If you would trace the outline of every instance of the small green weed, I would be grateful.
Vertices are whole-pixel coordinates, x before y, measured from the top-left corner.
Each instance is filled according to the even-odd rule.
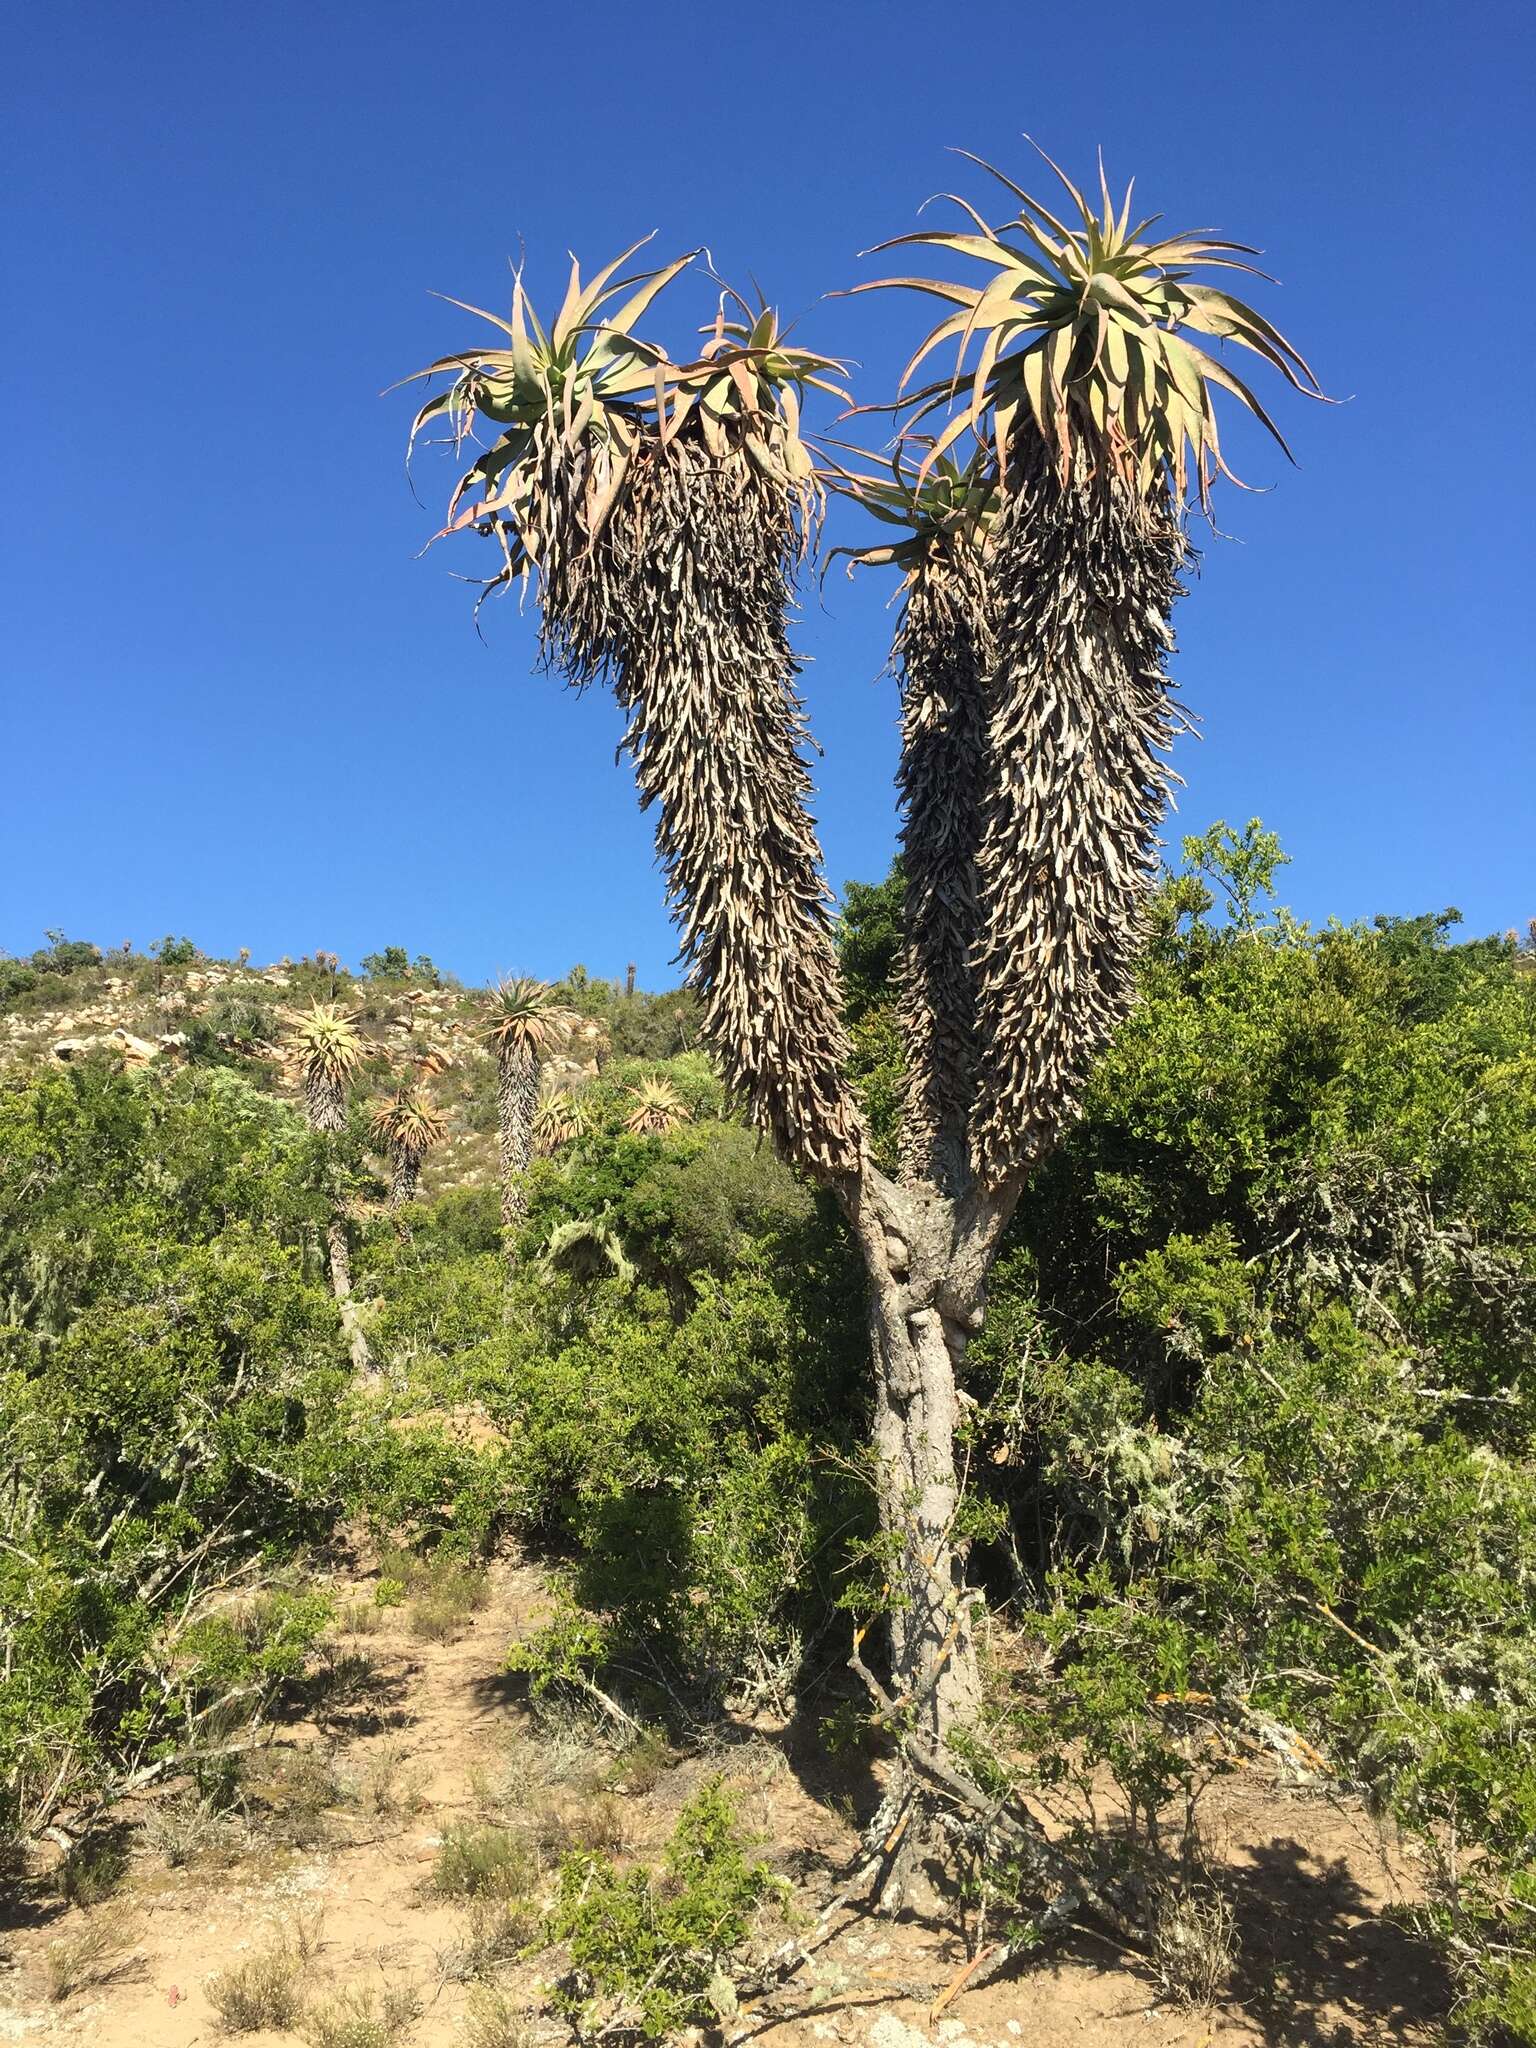
[[[456,1635],[488,1600],[488,1576],[484,1570],[443,1549],[425,1555],[392,1547],[382,1554],[375,1600],[379,1606],[404,1604],[407,1630],[420,1640],[441,1641]]]
[[[440,1897],[513,1900],[527,1893],[537,1875],[537,1861],[524,1836],[512,1830],[493,1826],[459,1825],[445,1830],[430,1882],[432,1890]]]
[[[619,1870],[611,1860],[587,1852],[571,1856],[562,1869],[559,1898],[551,1924],[553,1938],[567,1942],[572,1966],[570,1985],[560,1996],[567,2015],[585,2031],[596,2017],[593,2008],[604,1997],[634,2010],[642,2037],[654,2041],[685,2026],[717,2022],[721,2010],[712,1998],[732,1951],[745,1939],[755,1912],[778,1883],[764,1864],[749,1860],[732,1799],[719,1779],[708,1782],[683,1810],[660,1870]]]

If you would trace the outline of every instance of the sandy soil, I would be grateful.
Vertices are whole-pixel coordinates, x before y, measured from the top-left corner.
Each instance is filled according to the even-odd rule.
[[[40,1883],[0,1918],[0,2042],[86,2041],[98,2048],[185,2048],[227,2040],[205,1992],[208,1978],[296,1928],[320,1944],[304,1980],[316,1998],[346,1986],[415,1986],[426,2008],[408,2037],[412,2048],[442,2048],[461,2039],[467,1987],[445,1979],[442,1964],[463,1932],[463,1910],[425,1892],[443,1826],[536,1802],[554,1826],[599,1802],[615,1846],[644,1851],[669,1834],[677,1810],[708,1772],[720,1769],[740,1787],[745,1817],[813,1912],[856,1844],[852,1821],[878,1794],[870,1772],[827,1763],[808,1736],[760,1727],[680,1764],[601,1789],[579,1737],[552,1745],[536,1733],[517,1685],[504,1674],[506,1646],[541,1604],[536,1574],[510,1565],[494,1571],[489,1602],[454,1641],[423,1644],[394,1626],[349,1643],[373,1668],[320,1716],[278,1730],[276,1764],[328,1759],[343,1792],[297,1839],[245,1838],[176,1870],[141,1843],[121,1889],[86,1912],[65,1906]],[[1236,1902],[1242,1955],[1231,2000],[1211,2013],[1164,2009],[1138,1960],[1089,1935],[1011,1980],[957,1994],[937,2018],[931,2008],[966,1962],[957,1934],[937,1917],[852,1921],[769,2011],[734,2022],[731,2036],[783,2048],[839,2042],[872,2048],[1004,2048],[1094,2043],[1289,2048],[1428,2041],[1443,1994],[1423,1951],[1381,1915],[1387,1903],[1412,1892],[1411,1869],[1390,1864],[1368,1821],[1349,1809],[1241,1774],[1213,1789],[1206,1822]],[[48,1998],[47,1949],[103,1922],[121,1951],[114,1975],[56,2002]],[[537,2018],[537,1974],[519,1969],[501,1980],[527,2003],[531,2039],[561,2040],[562,2028]],[[293,2033],[243,2034],[250,2048],[293,2048]],[[371,1811],[366,1787],[384,1781],[394,1805]]]

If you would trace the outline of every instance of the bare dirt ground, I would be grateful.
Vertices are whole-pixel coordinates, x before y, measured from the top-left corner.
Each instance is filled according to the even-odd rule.
[[[854,1821],[878,1796],[872,1771],[823,1759],[812,1731],[744,1727],[703,1752],[625,1773],[594,1746],[592,1729],[539,1730],[505,1664],[507,1645],[541,1605],[537,1574],[509,1565],[493,1571],[488,1602],[451,1641],[417,1641],[390,1610],[381,1628],[345,1641],[350,1657],[322,1710],[281,1727],[263,1765],[291,1795],[280,1826],[196,1845],[172,1868],[163,1835],[138,1836],[126,1880],[93,1907],[66,1906],[40,1877],[0,1919],[0,2043],[88,2042],[95,2048],[192,2048],[226,2040],[207,1982],[286,1934],[311,1949],[302,1987],[312,2001],[349,1987],[415,1989],[422,2014],[400,2039],[416,2048],[463,2042],[469,1987],[457,1980],[466,1912],[427,1890],[444,1827],[491,1818],[536,1829],[557,1849],[584,1838],[617,1853],[653,1853],[702,1779],[717,1770],[737,1787],[743,1817],[812,1916],[856,1848]],[[940,1918],[852,1919],[766,2012],[733,2020],[728,2038],[780,2048],[842,2043],[859,2048],[1053,2048],[1123,2042],[1143,2048],[1293,2048],[1430,2041],[1442,1994],[1422,1951],[1381,1910],[1412,1891],[1412,1871],[1390,1860],[1364,1816],[1319,1797],[1286,1792],[1245,1772],[1214,1787],[1206,1825],[1236,1907],[1241,1954],[1229,1999],[1209,2012],[1167,2008],[1139,1959],[1088,1933],[1017,1975],[934,2006],[966,1964],[958,1933]],[[540,2016],[539,1965],[516,1964],[497,1979],[528,2018],[523,2040],[558,2042],[566,2030]],[[83,1933],[104,1943],[96,1977],[59,1998],[49,1991]],[[293,2048],[295,2031],[242,2033],[250,2048]]]

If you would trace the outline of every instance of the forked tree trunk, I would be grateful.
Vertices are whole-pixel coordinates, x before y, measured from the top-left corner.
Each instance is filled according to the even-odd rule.
[[[927,1184],[899,1188],[868,1163],[859,1183],[845,1184],[842,1201],[868,1273],[871,1346],[876,1386],[874,1445],[879,1468],[881,1521],[892,1555],[890,1637],[892,1698],[915,1735],[937,1749],[950,1729],[973,1717],[982,1699],[975,1626],[980,1599],[966,1581],[967,1540],[954,1527],[961,1494],[955,1449],[962,1407],[957,1375],[970,1336],[981,1322],[986,1272],[1012,1199],[952,1201]]]

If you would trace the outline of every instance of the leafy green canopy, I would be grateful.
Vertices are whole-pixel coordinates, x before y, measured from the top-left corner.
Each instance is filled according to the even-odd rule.
[[[1143,1805],[1178,1795],[1217,1723],[1239,1745],[1258,1723],[1290,1728],[1418,1836],[1430,1887],[1422,1923],[1444,1947],[1474,2023],[1490,2037],[1536,2000],[1530,1861],[1536,1821],[1536,1667],[1529,1630],[1536,1592],[1536,964],[1510,937],[1453,943],[1455,914],[1312,929],[1273,903],[1279,844],[1254,823],[1185,840],[1186,867],[1160,890],[1137,1005],[1093,1070],[1080,1123],[1027,1189],[991,1287],[987,1321],[970,1354],[972,1519],[994,1593],[1024,1575],[1023,1626],[1051,1680],[1011,1703],[1005,1727],[1042,1782],[1107,1763]],[[883,1148],[898,1143],[888,991],[864,1005],[865,1096]],[[890,888],[848,892],[849,938],[861,958],[878,957],[890,913]],[[1449,1844],[1477,1842],[1481,1854],[1458,1862]]]
[[[321,1533],[340,1507],[350,1453],[343,1414],[347,1384],[335,1314],[308,1249],[326,1214],[319,1144],[293,1113],[225,1071],[182,1074],[169,1084],[93,1062],[0,1085],[0,1462],[7,1475],[0,1527],[0,1827],[42,1827],[62,1805],[76,1811],[247,1722],[276,1683],[297,1670],[324,1617],[325,1601],[280,1591],[255,1601],[263,1553],[284,1553]]]

